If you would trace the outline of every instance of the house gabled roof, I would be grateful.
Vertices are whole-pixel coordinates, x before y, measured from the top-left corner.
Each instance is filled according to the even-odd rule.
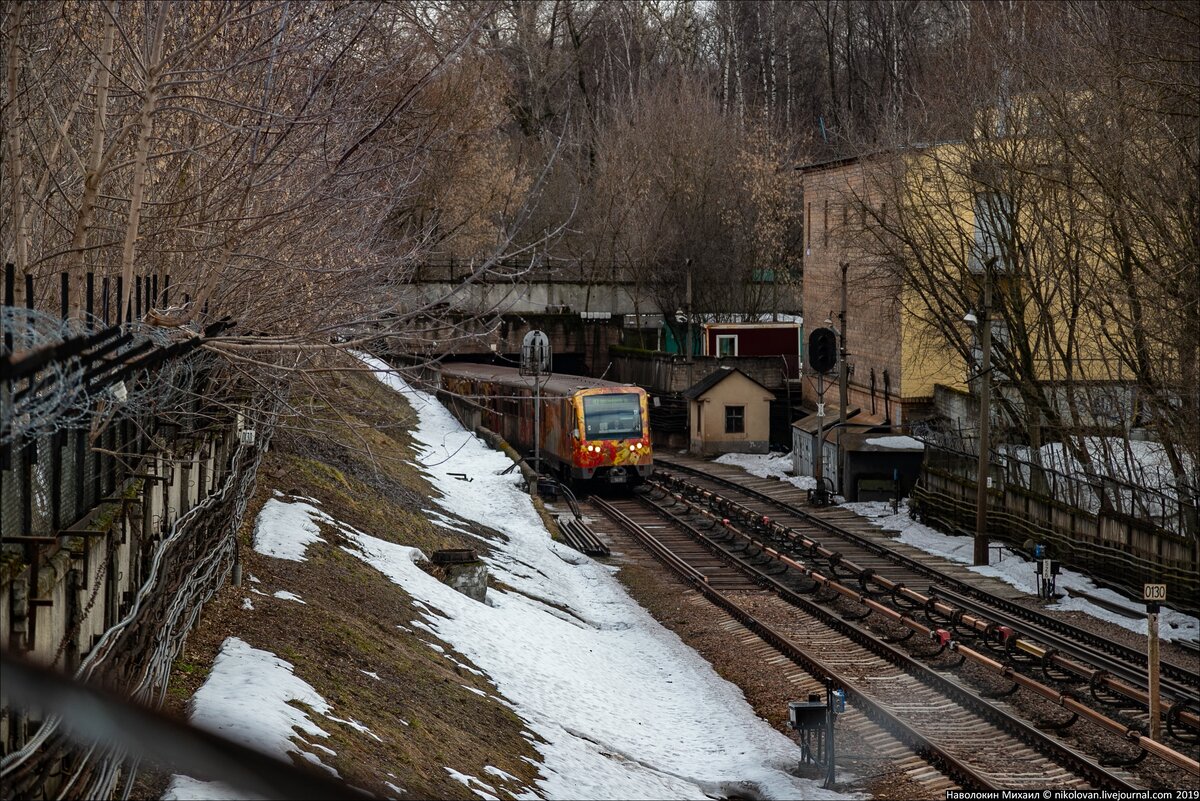
[[[697,400],[722,381],[734,374],[738,374],[760,387],[774,398],[774,393],[759,382],[737,368],[723,367],[706,376],[683,392],[682,396],[689,400]]]

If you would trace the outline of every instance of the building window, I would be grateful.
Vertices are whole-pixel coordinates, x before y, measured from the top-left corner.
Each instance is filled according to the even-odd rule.
[[[725,406],[725,433],[729,434],[738,433],[744,433],[745,429],[745,406]]]
[[[828,246],[829,242],[829,201],[827,198],[824,202],[823,229],[823,246]]]
[[[974,199],[974,216],[973,247],[969,267],[972,272],[982,273],[987,260],[992,257],[997,257],[996,271],[1001,273],[1009,271],[1008,253],[1011,252],[1014,240],[1011,222],[1014,217],[1012,200],[1005,195],[993,192],[978,192]]]
[[[812,213],[811,206],[811,202],[806,204],[805,219],[805,246],[807,249],[811,249],[811,241],[812,237],[811,228]]]
[[[717,357],[734,357],[738,356],[738,335],[716,335],[716,341]]]

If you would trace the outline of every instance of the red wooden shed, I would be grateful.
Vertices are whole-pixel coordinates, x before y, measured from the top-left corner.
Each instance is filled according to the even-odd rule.
[[[709,323],[704,325],[703,355],[723,357],[782,357],[787,364],[790,379],[798,377],[802,354],[803,336],[802,324],[797,322],[748,322],[740,323],[730,322],[726,323]]]

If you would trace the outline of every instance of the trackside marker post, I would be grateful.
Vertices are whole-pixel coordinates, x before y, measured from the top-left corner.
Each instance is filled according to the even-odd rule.
[[[1150,739],[1161,743],[1161,701],[1159,689],[1159,650],[1158,619],[1160,608],[1160,603],[1166,600],[1166,584],[1157,584],[1145,583],[1142,597],[1146,603],[1147,613],[1148,680]]]

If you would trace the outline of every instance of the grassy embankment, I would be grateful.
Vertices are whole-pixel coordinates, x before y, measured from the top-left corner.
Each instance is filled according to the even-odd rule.
[[[482,770],[491,765],[517,777],[527,786],[536,779],[536,769],[521,757],[538,758],[523,732],[523,722],[503,704],[465,689],[498,695],[487,679],[462,668],[426,644],[433,641],[450,652],[449,645],[408,624],[420,615],[407,594],[383,575],[338,547],[339,535],[333,527],[322,525],[323,542],[309,547],[305,563],[258,555],[251,546],[254,519],[273,491],[316,498],[327,514],[373,536],[429,551],[457,547],[486,548],[483,542],[430,524],[421,509],[432,508],[432,488],[412,465],[413,443],[407,432],[417,418],[402,397],[364,373],[329,373],[323,398],[307,397],[296,404],[301,413],[278,433],[260,471],[258,487],[240,535],[245,577],[242,588],[225,587],[209,607],[173,672],[167,707],[179,715],[203,681],[224,638],[233,635],[293,663],[296,675],[312,685],[330,704],[336,717],[361,721],[382,741],[313,713],[310,717],[331,735],[320,743],[338,754],[313,751],[351,783],[384,797],[396,795],[383,782],[404,787],[408,797],[475,798],[469,789],[449,776],[443,766],[483,779],[498,790],[519,789]],[[301,595],[306,604],[271,597],[281,589]],[[165,783],[161,776],[146,786],[151,792]],[[253,603],[253,610],[242,609],[246,597]],[[470,664],[461,654],[453,653],[455,661]]]

